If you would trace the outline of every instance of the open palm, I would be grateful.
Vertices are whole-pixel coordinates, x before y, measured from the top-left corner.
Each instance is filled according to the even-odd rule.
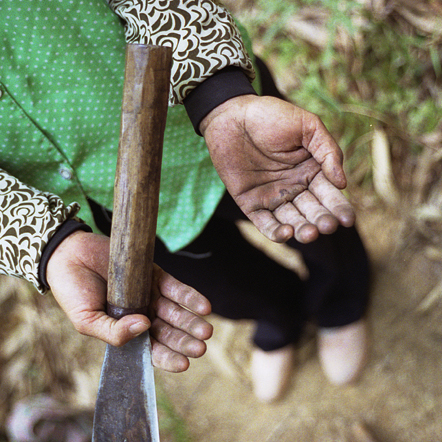
[[[214,109],[202,122],[200,128],[206,141],[214,166],[236,203],[263,234],[273,241],[283,242],[294,236],[300,242],[306,243],[315,240],[319,233],[332,234],[339,225],[350,226],[354,223],[354,211],[340,190],[347,186],[342,166],[343,156],[339,147],[318,117],[298,107],[277,98],[245,95],[231,99]]]

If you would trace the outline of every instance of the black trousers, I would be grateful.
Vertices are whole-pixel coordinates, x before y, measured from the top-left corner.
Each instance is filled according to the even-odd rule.
[[[294,239],[288,240],[287,245],[301,252],[309,273],[308,281],[302,281],[297,274],[276,263],[243,238],[235,222],[247,218],[226,192],[211,219],[201,234],[190,245],[175,253],[170,253],[158,237],[155,246],[155,262],[174,277],[198,290],[210,300],[213,312],[221,316],[232,319],[254,319],[257,325],[253,340],[256,345],[266,351],[274,350],[299,340],[307,321],[314,321],[321,327],[334,327],[346,325],[360,319],[365,313],[369,299],[369,262],[363,245],[355,228],[340,228],[332,235],[321,235],[314,243],[302,244]],[[91,201],[95,216],[99,226],[106,235],[110,233],[110,217]]]
[[[321,235],[314,243],[302,244],[294,239],[289,240],[287,245],[301,252],[310,274],[308,281],[301,281],[297,274],[279,265],[247,242],[234,223],[246,217],[226,192],[214,214],[201,234],[188,246],[176,253],[170,253],[160,239],[156,240],[155,261],[158,265],[181,281],[197,289],[211,301],[213,312],[229,319],[254,319],[257,325],[253,343],[265,351],[274,350],[299,340],[306,322],[313,320],[321,327],[333,327],[346,325],[359,319],[364,315],[369,301],[369,264],[364,247],[355,228],[340,228],[332,235]],[[269,71],[261,61],[256,60],[260,71],[264,95],[271,95],[283,98],[276,88]],[[98,227],[107,235],[110,231],[110,214],[90,200]]]
[[[213,216],[202,233],[189,245],[177,253],[170,253],[159,239],[156,244],[155,262],[178,279],[200,291],[211,301],[213,312],[230,319],[253,319],[258,322],[253,342],[265,351],[277,349],[299,340],[306,321],[315,320],[320,327],[342,326],[360,319],[364,314],[368,303],[369,267],[367,256],[359,236],[355,228],[340,228],[333,235],[321,235],[317,241],[309,244],[301,244],[293,238],[286,244],[301,252],[310,274],[308,281],[301,281],[297,274],[277,264],[243,238],[234,221],[246,218],[227,192]]]

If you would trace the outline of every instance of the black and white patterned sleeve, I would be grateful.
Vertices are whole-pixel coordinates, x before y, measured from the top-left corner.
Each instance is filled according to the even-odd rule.
[[[53,194],[41,192],[22,183],[0,168],[0,274],[8,275],[23,278],[29,281],[43,294],[46,290],[38,277],[38,268],[44,247],[63,222],[75,216],[80,208],[76,202],[66,207],[60,198]]]
[[[173,50],[173,61],[171,77],[171,87],[169,104],[173,105],[181,103],[188,93],[205,80],[225,67],[234,66],[241,68],[252,82],[255,75],[251,60],[246,50],[238,29],[233,19],[227,10],[216,1],[208,0],[107,0],[108,4],[115,13],[122,18],[125,24],[127,43],[148,44],[170,46]]]

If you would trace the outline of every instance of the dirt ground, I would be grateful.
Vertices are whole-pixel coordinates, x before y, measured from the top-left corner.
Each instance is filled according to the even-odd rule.
[[[215,333],[209,344],[208,354],[200,360],[194,361],[186,374],[174,375],[157,373],[162,387],[186,422],[195,442],[371,442],[433,442],[442,440],[442,303],[434,299],[430,308],[425,308],[425,300],[438,279],[438,268],[421,253],[405,253],[398,242],[403,234],[403,224],[400,219],[389,218],[382,208],[359,212],[358,226],[370,255],[373,267],[372,303],[369,316],[372,334],[371,359],[360,381],[355,386],[337,387],[329,384],[320,369],[315,350],[315,341],[313,332],[300,347],[297,367],[294,373],[290,390],[282,401],[269,405],[259,403],[251,392],[248,370],[248,362],[251,350],[249,338],[254,326],[249,322],[237,323],[214,317]],[[370,433],[372,439],[368,439],[365,430]]]
[[[157,384],[184,421],[192,442],[432,442],[442,441],[442,301],[436,298],[426,304],[428,294],[437,284],[440,265],[432,261],[421,251],[403,250],[404,222],[386,212],[383,207],[358,210],[358,226],[371,258],[373,269],[372,303],[369,316],[372,333],[372,344],[370,361],[360,381],[355,386],[337,387],[329,384],[320,370],[317,358],[313,331],[300,346],[297,365],[290,389],[285,398],[276,404],[266,405],[259,403],[251,392],[248,366],[251,349],[249,339],[253,329],[251,321],[233,322],[212,316],[216,331],[208,344],[208,354],[201,359],[193,361],[189,370],[183,374],[156,372]],[[104,346],[95,339],[79,336],[50,297],[42,297],[31,292],[21,292],[13,296],[1,295],[0,302],[3,325],[0,332],[0,429],[4,427],[5,417],[17,399],[44,390],[74,405],[92,410],[96,396]],[[372,434],[372,440],[361,433],[361,425]],[[172,442],[170,435],[164,434],[161,442]],[[284,256],[283,249],[276,249],[276,255]]]

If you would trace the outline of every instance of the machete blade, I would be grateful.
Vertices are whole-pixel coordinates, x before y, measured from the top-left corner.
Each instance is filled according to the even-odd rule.
[[[151,442],[160,442],[159,434],[156,399],[154,384],[154,370],[151,360],[151,346],[149,333],[145,332],[121,347],[115,347],[107,345],[102,368],[94,419],[93,442],[124,442],[128,441]]]

